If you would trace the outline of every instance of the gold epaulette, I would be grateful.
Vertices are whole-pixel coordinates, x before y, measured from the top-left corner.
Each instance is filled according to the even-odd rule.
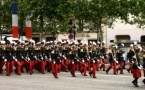
[[[136,56],[134,54],[133,59],[136,59]]]
[[[46,50],[49,50],[51,48],[47,47]]]
[[[72,51],[70,51],[69,54],[72,54]]]
[[[143,58],[145,58],[145,54],[144,53]]]
[[[80,52],[83,52],[83,49],[81,49]]]
[[[129,53],[129,50],[126,52]]]
[[[6,48],[3,48],[3,50],[6,50]]]
[[[14,47],[14,50],[17,51],[17,49],[18,48]]]
[[[29,50],[27,49],[29,48],[25,48],[25,51]]]

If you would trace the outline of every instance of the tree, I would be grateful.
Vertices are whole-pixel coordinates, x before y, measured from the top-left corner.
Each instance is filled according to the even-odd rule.
[[[0,30],[1,40],[2,38],[2,30],[11,30],[12,26],[12,21],[11,23],[12,18],[11,20],[12,16],[11,9],[11,2],[10,2],[7,0],[1,0],[0,3]]]

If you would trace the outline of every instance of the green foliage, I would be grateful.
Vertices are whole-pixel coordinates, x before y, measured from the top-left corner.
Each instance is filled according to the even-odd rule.
[[[3,7],[0,7],[1,16],[0,19],[0,26],[11,27],[11,21],[10,23],[11,17],[11,3],[15,1],[18,1],[18,8],[19,24],[22,30],[24,30],[26,17],[32,21],[32,28],[33,32],[41,32],[42,35],[44,31],[46,33],[51,33],[55,34],[63,32],[68,32],[69,27],[68,26],[69,19],[73,17],[73,18],[78,26],[78,31],[80,31],[80,32],[85,28],[89,28],[89,30],[93,30],[97,28],[99,30],[98,32],[102,34],[102,30],[101,25],[103,24],[112,27],[116,19],[120,19],[127,23],[134,24],[138,24],[140,28],[144,26],[145,18],[145,4],[144,0],[10,0],[1,0],[0,4],[2,5],[2,1],[4,2]]]

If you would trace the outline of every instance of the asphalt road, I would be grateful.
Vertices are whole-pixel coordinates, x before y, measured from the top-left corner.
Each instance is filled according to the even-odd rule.
[[[133,79],[132,75],[125,70],[124,71],[125,74],[112,75],[112,69],[107,75],[106,72],[102,71],[97,71],[97,75],[96,73],[97,78],[93,78],[88,75],[89,76],[82,76],[77,70],[76,75],[78,77],[71,77],[71,74],[68,72],[61,72],[58,74],[59,76],[58,80],[57,78],[56,80],[50,72],[46,72],[45,74],[42,74],[36,71],[34,71],[33,75],[29,75],[28,73],[23,73],[21,74],[23,75],[19,76],[14,73],[11,74],[11,76],[6,76],[4,71],[4,73],[0,75],[0,90],[145,90],[145,86],[142,82],[142,81],[144,77],[141,77],[139,80],[139,87],[136,87],[131,83]]]

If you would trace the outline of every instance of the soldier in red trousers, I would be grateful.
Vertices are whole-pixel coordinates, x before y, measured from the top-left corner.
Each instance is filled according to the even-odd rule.
[[[136,86],[134,87],[139,87],[138,84],[138,80],[141,76],[141,72],[139,66],[138,67],[138,62],[136,58],[136,57],[135,55],[133,59],[134,63],[132,68],[133,70],[133,76],[134,80],[131,82]]]
[[[72,77],[76,77],[75,72],[77,70],[78,66],[78,61],[77,50],[75,46],[72,46],[72,48],[70,52],[69,53],[71,61],[71,70],[70,71],[72,75]]]
[[[91,66],[90,64],[91,68],[90,72],[89,73],[91,77],[93,73],[93,78],[96,78],[96,66],[98,58],[97,56],[96,45],[94,42],[92,48],[91,61]]]
[[[109,50],[108,54],[109,58],[110,65],[106,71],[107,75],[108,73],[112,67],[113,69],[113,74],[117,74],[116,69],[116,46],[114,45],[112,50]]]
[[[124,62],[124,58],[123,54],[125,53],[122,48],[123,48],[124,44],[123,44],[119,47],[121,48],[117,51],[116,56],[118,60],[119,64],[119,67],[117,69],[117,73],[119,69],[120,70],[120,74],[125,74],[123,72],[123,68],[125,63]]]
[[[4,73],[3,72],[3,69],[2,69],[4,65],[4,47],[0,41],[0,74]]]
[[[54,59],[52,65],[52,72],[55,78],[58,78],[58,72],[60,68],[59,67],[60,63],[61,65],[61,56],[60,51],[58,46],[55,46],[54,55]]]

